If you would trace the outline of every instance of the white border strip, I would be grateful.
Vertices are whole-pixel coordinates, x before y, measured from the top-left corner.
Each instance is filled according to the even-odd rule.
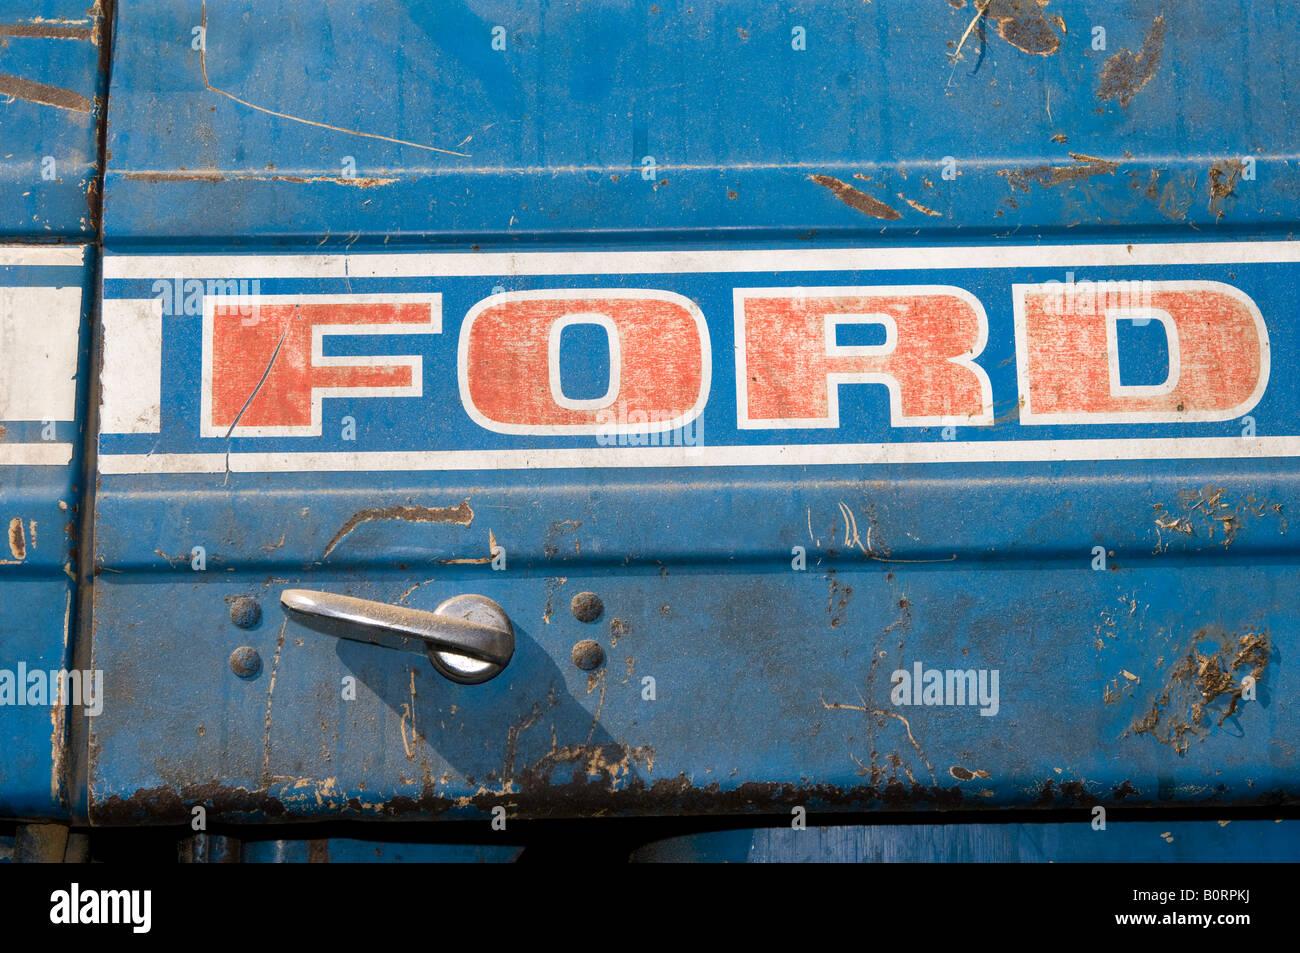
[[[254,472],[383,471],[435,471],[676,467],[789,466],[932,463],[984,463],[1128,460],[1224,459],[1300,457],[1300,436],[1263,437],[1149,438],[811,445],[679,447],[626,447],[476,451],[334,452],[147,454],[99,454],[99,471],[106,474]]]
[[[210,256],[106,256],[103,265],[104,279],[167,279],[181,272],[183,278],[254,278],[479,277],[509,275],[649,274],[666,273],[927,270],[1046,267],[1070,268],[1148,265],[1244,264],[1300,261],[1300,241],[1228,242],[1125,245],[1121,244],[833,249],[646,251],[584,251],[501,253],[389,253],[348,255]]]
[[[0,267],[12,267],[83,266],[85,245],[66,245],[32,246],[9,245],[0,247]]]
[[[66,466],[72,461],[73,445],[69,443],[43,442],[0,444],[0,466]]]

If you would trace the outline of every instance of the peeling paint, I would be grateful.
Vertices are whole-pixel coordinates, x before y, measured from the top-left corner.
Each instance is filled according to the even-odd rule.
[[[455,507],[395,506],[362,510],[353,515],[336,533],[326,546],[321,558],[327,557],[344,539],[360,525],[367,522],[390,521],[439,523],[450,523],[469,527],[472,523],[474,515],[467,499]]]
[[[21,518],[16,517],[10,520],[8,531],[8,540],[11,553],[15,560],[21,561],[26,558],[26,542],[23,522]]]

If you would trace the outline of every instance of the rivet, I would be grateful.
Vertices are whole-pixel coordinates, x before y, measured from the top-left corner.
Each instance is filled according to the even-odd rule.
[[[577,642],[572,649],[572,661],[579,668],[585,671],[591,671],[603,664],[605,658],[603,648],[594,640],[587,639]]]
[[[244,679],[250,679],[259,674],[262,668],[262,661],[258,652],[250,646],[241,646],[233,651],[229,658],[229,665],[232,672],[237,676]]]
[[[248,629],[255,627],[260,621],[262,616],[260,605],[254,598],[247,596],[241,596],[231,601],[230,612],[231,621],[238,627]]]
[[[582,622],[587,623],[596,621],[603,612],[603,601],[593,592],[585,591],[576,594],[571,601],[571,609],[575,618]]]

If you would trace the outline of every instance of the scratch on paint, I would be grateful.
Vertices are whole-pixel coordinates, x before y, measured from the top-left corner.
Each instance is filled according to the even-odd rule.
[[[201,24],[204,40],[200,45],[200,63],[203,83],[206,89],[254,110],[283,119],[360,137],[375,139],[448,155],[469,158],[468,154],[457,152],[407,140],[342,127],[280,112],[247,101],[225,90],[212,86],[209,81],[206,60],[207,16],[206,18],[206,0],[201,6]]]
[[[268,786],[270,782],[270,773],[269,766],[271,750],[272,703],[278,668],[278,664],[283,646],[287,622],[287,617],[282,624],[278,637],[268,687],[265,721],[263,783]]]
[[[873,555],[870,545],[871,526],[868,530],[868,541],[865,547],[860,538],[855,517],[851,510],[842,500],[839,505],[842,514],[846,522],[846,545],[850,547],[856,547],[866,555],[871,556]]]
[[[436,580],[434,578],[430,578],[417,583],[409,588],[398,597],[397,602],[400,603],[404,603],[412,593],[423,586]]]
[[[407,761],[414,761],[414,751],[413,744],[422,740],[415,723],[416,716],[415,709],[416,698],[415,677],[415,672],[413,668],[410,672],[410,702],[401,704],[402,712],[400,724],[400,730]],[[407,729],[408,721],[411,729],[409,741],[408,738]]]
[[[481,565],[491,563],[500,548],[493,533],[489,528],[489,555],[485,557],[471,557],[441,558],[437,560],[440,564],[449,565]]]
[[[293,314],[287,322],[267,365],[257,384],[232,422],[225,436],[226,446],[225,465],[226,477],[227,481],[230,473],[229,463],[231,438],[234,430],[238,425],[243,416],[266,382],[282,348],[290,328],[293,323],[301,314],[300,306],[295,305]]]

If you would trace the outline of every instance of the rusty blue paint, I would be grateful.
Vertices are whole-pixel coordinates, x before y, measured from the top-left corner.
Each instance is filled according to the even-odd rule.
[[[47,289],[40,294],[72,292],[71,304],[53,309],[46,320],[58,328],[57,339],[65,353],[51,371],[75,374],[72,387],[52,377],[45,382],[51,392],[75,392],[50,404],[50,419],[37,419],[42,400],[23,399],[18,410],[12,393],[0,401],[0,526],[6,534],[0,546],[0,629],[4,634],[0,665],[0,731],[6,755],[0,760],[0,817],[43,819],[65,816],[70,802],[65,782],[67,715],[74,710],[54,700],[49,673],[70,668],[76,628],[75,587],[77,530],[81,493],[82,415],[87,390],[88,341],[86,332],[92,292],[92,256],[88,249],[73,250],[54,265],[26,264],[0,268],[0,295],[17,303],[19,289]],[[1,313],[7,334],[6,347],[32,350],[16,359],[39,364],[44,345],[32,332],[32,322],[12,323]],[[43,250],[23,250],[25,262],[43,261]],[[15,355],[11,351],[5,363],[11,368]]]
[[[104,300],[149,299],[175,277],[252,278],[269,294],[440,293],[443,327],[427,340],[333,344],[327,354],[420,354],[424,389],[408,402],[325,400],[320,436],[204,436],[200,427],[203,336],[197,314],[164,316],[159,431],[103,435],[96,526],[95,659],[120,677],[90,731],[89,817],[102,825],[183,821],[194,803],[227,820],[479,817],[498,806],[519,817],[1001,807],[1293,803],[1297,795],[1295,649],[1295,457],[979,460],[980,441],[1241,440],[1245,421],[1035,427],[1019,422],[1011,286],[1064,278],[1217,281],[1243,289],[1264,313],[1275,373],[1249,424],[1263,439],[1292,439],[1299,406],[1295,259],[1250,262],[1257,240],[1289,241],[1298,209],[1287,166],[1296,117],[1284,83],[1298,41],[1294,12],[1278,3],[1178,7],[1133,0],[1106,8],[1107,50],[1093,49],[1090,5],[1063,0],[1008,19],[959,9],[936,2],[901,19],[878,5],[832,2],[794,13],[730,4],[608,4],[601,16],[503,3],[428,12],[389,2],[304,10],[281,2],[160,11],[121,10],[106,188]],[[292,471],[295,453],[576,450],[579,439],[490,434],[466,415],[457,390],[455,336],[471,307],[495,291],[639,288],[677,293],[701,307],[714,347],[704,449],[771,451],[754,466],[357,470]],[[845,389],[842,431],[771,434],[737,426],[732,294],[740,286],[942,284],[970,289],[987,308],[991,338],[980,359],[998,398],[996,425],[955,429],[969,460],[918,464],[843,462],[833,452],[857,445],[945,447],[939,430],[896,432],[879,388]],[[421,659],[325,638],[282,614],[279,591],[310,587],[430,609],[457,592],[483,592],[514,619],[518,649],[505,673],[482,686],[450,685]],[[401,279],[377,277],[362,257],[418,242],[436,252],[790,251],[790,259],[756,271],[680,268],[409,267]],[[892,674],[926,668],[999,672],[998,708],[894,705]],[[930,258],[899,268],[794,264],[796,251],[923,247]],[[212,257],[245,252],[312,255],[320,274],[285,271]],[[208,473],[129,473],[128,456],[162,469],[179,454],[207,454]],[[1014,244],[1030,250],[996,264],[959,267],[971,248]],[[243,681],[229,672],[229,653],[246,644],[264,659],[263,672]],[[252,594],[264,607],[260,625],[233,626],[230,600]],[[782,465],[772,447],[831,446],[814,464]],[[584,590],[605,603],[598,623],[579,623],[567,607]],[[589,673],[572,663],[575,642],[598,640],[606,662]],[[1141,370],[1168,360],[1168,348],[1142,342]],[[1111,264],[1088,266],[1083,243],[1106,243]],[[572,365],[599,366],[599,341],[584,342]],[[383,26],[379,35],[350,29],[353,15]],[[504,572],[490,565],[494,541],[509,554]],[[1244,677],[1255,678],[1256,698],[1237,698]],[[1028,261],[1050,245],[1052,266]]]
[[[5,143],[0,161],[0,238],[44,241],[74,237],[93,239],[97,234],[100,123],[104,115],[107,51],[100,42],[104,19],[101,4],[80,0],[0,1],[0,142]]]
[[[81,243],[97,235],[99,152],[107,60],[100,42],[103,19],[99,4],[53,0],[17,3],[0,1],[0,352],[0,474],[0,631],[0,816],[34,820],[66,818],[71,797],[67,782],[67,709],[50,698],[48,673],[70,667],[76,630],[74,555],[83,482],[81,478],[84,414],[88,394],[89,315],[93,304],[96,255]],[[33,367],[49,368],[44,384],[34,382]],[[28,312],[39,307],[50,311],[34,322]],[[36,673],[44,691],[25,682]]]

